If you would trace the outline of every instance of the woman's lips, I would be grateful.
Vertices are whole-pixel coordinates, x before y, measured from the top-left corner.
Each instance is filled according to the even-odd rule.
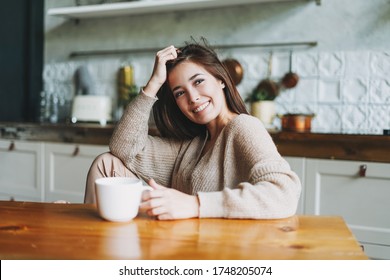
[[[207,102],[201,105],[193,110],[194,113],[198,113],[204,110],[210,103],[210,101],[207,101]]]

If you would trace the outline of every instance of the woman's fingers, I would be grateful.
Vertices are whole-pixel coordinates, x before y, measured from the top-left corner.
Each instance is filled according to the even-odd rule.
[[[164,49],[157,52],[157,57],[165,60],[165,63],[168,60],[175,59],[177,56],[177,52],[176,48],[172,45]]]
[[[154,179],[150,179],[148,182],[148,185],[152,187],[155,190],[160,189],[160,190],[164,189],[168,189],[167,188],[161,185],[156,183]]]
[[[167,77],[166,66],[167,61],[177,58],[177,52],[176,48],[172,45],[161,50],[157,52],[156,56],[152,75],[147,84],[144,88],[144,92],[148,95],[155,96],[160,88],[166,80]]]
[[[156,217],[156,218],[160,220],[165,219],[172,219],[170,214],[169,214],[167,209],[165,206],[162,198],[154,198],[140,204],[140,211],[145,212],[150,216]]]
[[[140,203],[140,207],[142,207],[148,210],[152,208],[158,207],[162,205],[163,205],[164,202],[163,197],[150,197]]]
[[[167,213],[166,212],[166,211],[165,207],[161,206],[159,207],[158,207],[147,210],[147,214],[150,216],[159,216],[159,215]]]
[[[156,183],[153,179],[149,179],[148,184],[154,189],[151,191],[147,191],[142,194],[142,202],[140,206],[140,210],[145,211],[148,215],[156,217],[160,220],[171,219],[176,219],[198,217],[199,215],[199,202],[197,196],[188,195],[177,190],[165,187]]]

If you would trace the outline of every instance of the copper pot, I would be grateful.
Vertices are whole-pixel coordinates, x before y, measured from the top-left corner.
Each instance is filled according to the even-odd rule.
[[[315,115],[313,114],[286,114],[280,116],[282,125],[282,131],[301,132],[310,132],[311,130],[311,122]]]

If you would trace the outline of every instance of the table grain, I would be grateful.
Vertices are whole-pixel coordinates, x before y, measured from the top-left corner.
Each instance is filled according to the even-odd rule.
[[[361,247],[341,217],[333,216],[294,216],[286,219],[264,220],[214,219],[190,219],[170,221],[161,221],[141,215],[127,223],[113,223],[101,219],[94,205],[86,204],[65,204],[0,201],[0,259],[62,259],[66,260],[101,259],[138,259],[147,260],[156,259],[206,260],[253,259],[282,260],[295,259],[368,259]]]

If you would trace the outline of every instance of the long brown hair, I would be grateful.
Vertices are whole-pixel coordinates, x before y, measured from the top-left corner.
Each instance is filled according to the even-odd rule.
[[[203,44],[197,43],[188,43],[177,51],[177,58],[173,60],[168,61],[166,65],[167,69],[167,75],[178,65],[184,61],[189,61],[197,64],[203,67],[212,75],[217,79],[221,80],[225,85],[224,92],[228,108],[231,111],[238,114],[248,114],[244,103],[234,83],[227,70],[218,57],[215,51],[207,45],[207,43],[203,38]],[[206,126],[194,123],[187,118],[181,111],[177,105],[167,80],[157,94],[158,100],[153,107],[153,113],[155,122],[161,136],[173,138],[182,140],[187,139],[191,139],[195,137],[206,133]]]

